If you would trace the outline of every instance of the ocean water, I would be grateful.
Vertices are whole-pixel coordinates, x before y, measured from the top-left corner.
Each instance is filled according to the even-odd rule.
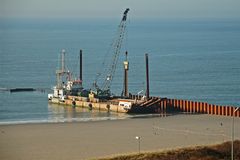
[[[119,61],[111,88],[112,92],[117,95],[121,94],[123,87],[123,66],[122,62],[125,58],[124,53],[127,49],[130,66],[129,75],[129,90],[133,94],[145,89],[145,62],[144,57],[145,53],[149,53],[150,79],[150,95],[155,96],[202,101],[215,104],[240,106],[240,20],[217,19],[179,20],[146,20],[142,19],[134,20],[133,19],[127,22],[126,36],[119,59]],[[95,19],[84,20],[78,19],[56,19],[46,20],[40,19],[36,20],[32,19],[0,19],[0,88],[30,87],[44,89],[46,92],[33,92],[11,93],[4,91],[0,91],[0,124],[17,123],[64,122],[83,121],[105,119],[116,119],[129,117],[127,115],[114,113],[110,113],[95,111],[79,108],[74,109],[70,107],[50,105],[47,100],[47,95],[56,82],[55,70],[59,65],[60,53],[62,49],[66,49],[66,61],[68,69],[74,72],[77,77],[79,70],[79,50],[83,49],[83,84],[85,88],[91,88],[92,84],[95,79],[97,73],[104,71],[103,62],[107,63],[111,62],[111,52],[108,52],[112,42],[117,37],[116,32],[119,20]]]

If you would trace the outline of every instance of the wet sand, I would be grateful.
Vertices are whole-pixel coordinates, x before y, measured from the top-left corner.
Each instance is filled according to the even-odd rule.
[[[231,130],[232,118],[230,117],[203,115],[173,115],[175,116],[147,118],[140,118],[120,120],[113,120],[89,122],[68,123],[46,124],[3,125],[0,126],[0,160],[16,160],[14,159],[22,160],[34,159],[37,160],[43,159],[56,160],[69,159],[73,160],[88,159],[99,157],[103,157],[127,153],[134,153],[138,152],[138,141],[134,138],[137,136],[141,136],[141,151],[156,151],[182,147],[187,146],[191,146],[220,143],[226,141],[231,140]],[[235,138],[240,140],[240,118],[235,118]]]

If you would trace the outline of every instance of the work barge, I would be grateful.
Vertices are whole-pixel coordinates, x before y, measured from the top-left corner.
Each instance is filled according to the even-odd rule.
[[[65,68],[65,50],[62,50],[61,63],[62,64],[61,69],[56,70],[57,81],[57,85],[53,89],[53,94],[48,94],[48,99],[50,104],[51,103],[65,105],[70,105],[74,107],[86,107],[91,110],[93,109],[117,112],[124,113],[155,113],[158,104],[162,100],[159,98],[155,98],[149,97],[149,80],[148,75],[149,77],[148,70],[148,54],[145,55],[146,63],[146,73],[147,87],[145,96],[135,96],[128,93],[128,72],[129,66],[128,68],[129,63],[126,59],[124,62],[124,90],[122,96],[112,96],[109,92],[103,91],[97,87],[98,88],[92,89],[84,89],[82,83],[82,50],[80,50],[80,78],[76,80],[71,80],[71,72]],[[63,80],[65,75],[67,80],[65,83]],[[127,57],[127,51],[126,54]]]
[[[65,52],[63,49],[62,54],[62,69],[56,71],[58,85],[53,88],[54,92],[53,94],[48,94],[49,103],[64,105],[68,105],[74,107],[82,107],[90,109],[99,110],[110,112],[129,113],[138,113],[142,114],[149,113],[154,113],[164,115],[185,113],[186,114],[205,114],[225,116],[231,116],[240,117],[240,111],[239,107],[210,104],[205,102],[200,102],[187,100],[177,99],[173,99],[149,96],[149,82],[148,59],[148,54],[145,54],[146,72],[146,91],[145,95],[133,95],[128,93],[127,75],[128,67],[124,66],[124,95],[120,96],[98,96],[92,92],[84,90],[82,86],[82,50],[80,50],[80,79],[76,80],[70,80],[69,78],[66,84],[61,82],[60,77],[66,74],[70,79],[70,71],[65,71],[65,62],[64,58],[65,56]],[[75,94],[79,91],[83,91],[82,96]],[[125,60],[123,64],[129,64]]]
[[[240,111],[239,107],[229,106],[223,106],[219,105],[209,104],[205,102],[197,102],[185,100],[163,98],[159,97],[151,97],[149,94],[149,82],[148,59],[148,54],[145,54],[146,72],[146,90],[145,95],[133,95],[128,92],[128,77],[129,63],[127,57],[129,52],[125,52],[126,59],[123,63],[124,73],[124,88],[123,92],[121,96],[113,96],[110,90],[112,80],[116,69],[118,57],[120,53],[121,47],[124,37],[126,25],[127,14],[129,10],[128,7],[124,12],[120,24],[118,28],[117,37],[112,46],[113,50],[113,55],[112,62],[110,66],[105,74],[105,80],[100,88],[96,81],[93,84],[93,88],[89,89],[83,89],[83,81],[82,72],[83,68],[82,57],[82,50],[80,50],[79,59],[79,76],[76,80],[72,77],[72,73],[66,69],[65,62],[65,50],[62,50],[61,57],[61,67],[56,70],[57,85],[53,87],[53,93],[48,94],[48,99],[49,103],[64,105],[69,105],[73,107],[82,107],[89,108],[89,110],[95,109],[96,110],[103,110],[109,112],[132,113],[154,113],[166,115],[169,114],[190,113],[193,114],[205,114],[240,117]]]

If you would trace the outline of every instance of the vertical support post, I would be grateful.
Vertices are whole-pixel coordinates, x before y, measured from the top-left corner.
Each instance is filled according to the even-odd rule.
[[[178,108],[177,101],[178,100],[174,99],[174,108]]]
[[[170,99],[168,99],[167,103],[167,107],[168,107],[170,112],[174,111],[173,110],[172,100]]]
[[[185,103],[186,107],[186,112],[189,113],[189,101],[187,99]]]
[[[65,72],[65,51],[66,50],[62,49],[61,54],[61,63],[59,67],[56,72],[57,80],[57,87],[58,89],[62,87],[62,83],[63,81],[62,77]]]
[[[194,112],[193,111],[193,103],[194,102],[190,101],[190,113]]]
[[[180,100],[180,105],[179,103],[180,109],[183,113],[183,100]]]
[[[184,112],[184,100],[181,100],[180,103],[182,112]]]
[[[149,72],[148,59],[148,54],[145,54],[146,68],[146,98],[149,99]]]
[[[163,103],[164,107],[164,113],[166,113],[167,109],[167,101],[165,99]]]
[[[205,107],[205,113],[208,113],[209,109],[208,111],[208,103],[205,102],[204,105],[205,105],[204,109]]]
[[[220,106],[222,105],[218,106],[218,109],[219,115],[222,115],[222,106]]]
[[[197,102],[197,113],[201,112],[200,111],[200,105],[199,104],[201,103]]]
[[[211,104],[211,114],[214,114],[214,106],[215,105]]]
[[[176,105],[178,110],[180,110],[180,105],[179,107],[180,102],[177,98],[176,100]]]
[[[183,100],[183,112],[186,112],[186,103],[185,105],[186,101],[187,100]]]
[[[202,109],[201,102],[198,102],[199,112],[200,114],[202,111]]]
[[[204,111],[203,106],[203,102],[200,102],[200,113],[203,113],[203,109]]]
[[[82,78],[82,50],[80,50],[80,66],[79,70],[80,70],[79,76],[81,83],[83,79]]]
[[[140,145],[141,147],[140,143],[141,144],[140,140],[141,142],[140,138],[139,136],[138,145],[138,150],[140,155]]]
[[[140,145],[141,137],[139,136],[134,137],[136,138],[137,141],[138,139],[138,152],[140,155]]]
[[[173,99],[169,99],[169,103],[170,107],[174,108],[174,103]]]
[[[211,110],[213,111],[212,114],[216,114],[215,110],[216,112],[216,105],[214,103],[212,106],[213,109]]]
[[[235,112],[237,112],[240,108],[239,107],[235,108],[236,107],[230,107],[233,109],[231,109],[233,114],[232,115],[232,137],[231,152],[231,160],[234,160],[234,124]]]
[[[216,110],[215,114],[218,115],[220,115],[220,111],[219,107],[220,109],[219,105],[216,105]]]
[[[61,63],[62,63],[61,65],[62,69],[61,67],[63,73],[65,70],[65,50],[63,48],[62,52],[62,56]]]
[[[222,106],[222,115],[224,115],[225,117],[226,113],[226,106]]]
[[[196,102],[196,112],[199,113],[199,102]]]
[[[123,61],[124,67],[124,96],[127,97],[129,96],[128,91],[128,77],[129,63],[127,59],[128,52],[127,51],[125,52],[126,58],[124,62]]]
[[[229,116],[229,110],[230,106],[226,106],[226,116]]]
[[[161,103],[161,113],[165,112],[164,111],[163,101],[161,99],[160,105]]]
[[[196,111],[196,107],[195,109],[196,104],[194,100],[192,103],[192,113],[195,113]]]
[[[197,106],[198,102],[194,102],[194,108],[193,106],[194,111],[192,112],[197,113],[197,108],[198,104]]]
[[[203,113],[207,113],[206,112],[205,102],[203,102],[202,106],[203,104]]]
[[[211,104],[208,103],[207,105],[208,109],[208,114],[211,114]]]

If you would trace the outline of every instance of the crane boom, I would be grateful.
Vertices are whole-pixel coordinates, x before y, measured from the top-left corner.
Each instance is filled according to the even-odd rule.
[[[122,19],[118,28],[118,37],[115,41],[113,46],[114,52],[112,59],[112,62],[108,69],[107,76],[106,75],[105,80],[102,87],[102,90],[106,90],[110,89],[111,83],[113,79],[113,77],[115,73],[118,60],[119,55],[121,50],[122,44],[124,37],[125,33],[126,25],[127,14],[129,10],[129,8],[127,8],[124,12]]]
[[[118,27],[117,36],[117,37],[114,41],[112,46],[113,52],[112,63],[108,66],[106,75],[104,78],[104,82],[103,82],[101,87],[99,88],[97,84],[95,82],[96,87],[98,91],[97,92],[101,94],[108,95],[110,95],[110,90],[111,84],[113,80],[116,69],[117,64],[123,41],[125,33],[126,25],[127,16],[129,9],[128,7],[124,12],[120,23]]]

